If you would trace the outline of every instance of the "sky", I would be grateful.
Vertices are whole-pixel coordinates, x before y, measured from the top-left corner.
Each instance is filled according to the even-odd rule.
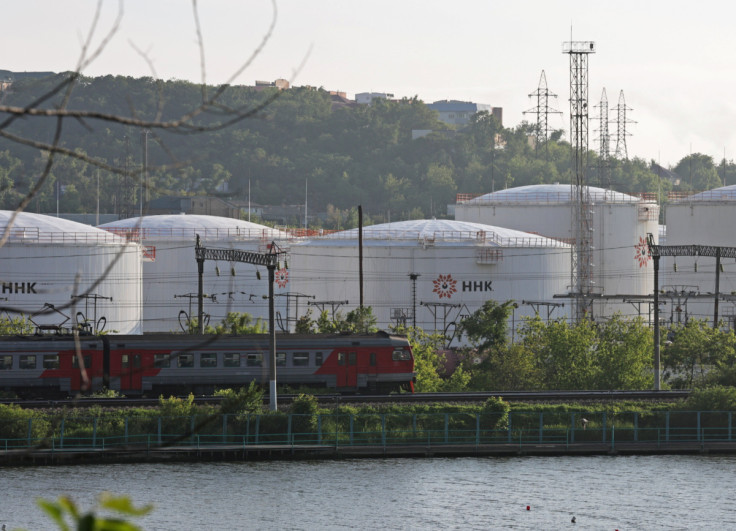
[[[275,28],[266,44],[233,83],[253,86],[256,80],[290,79],[295,86],[307,85],[345,92],[351,100],[358,92],[388,92],[398,98],[416,96],[427,103],[444,99],[471,101],[503,108],[504,126],[513,127],[525,120],[535,122],[536,115],[523,113],[537,104],[529,97],[537,88],[544,69],[549,90],[558,95],[549,105],[563,113],[549,116],[550,127],[569,133],[570,58],[562,52],[563,41],[595,41],[596,53],[588,56],[590,121],[589,147],[598,149],[598,107],[603,89],[607,92],[610,121],[622,90],[627,108],[627,154],[671,166],[690,153],[705,153],[716,161],[736,159],[736,30],[736,3],[711,0],[688,2],[677,0],[560,1],[434,0],[375,0],[360,2],[345,0],[277,0]],[[203,76],[191,1],[183,0],[124,0],[121,25],[99,56],[84,69],[86,76],[129,75],[221,83],[229,80],[261,44],[274,15],[271,0],[199,0],[198,7],[206,62]],[[4,28],[0,35],[0,49],[4,50],[0,69],[15,71],[63,71],[75,69],[98,3],[93,0],[5,0],[3,7]],[[92,47],[98,46],[112,25],[119,8],[118,1],[104,1]],[[616,124],[610,124],[611,152],[615,151]]]

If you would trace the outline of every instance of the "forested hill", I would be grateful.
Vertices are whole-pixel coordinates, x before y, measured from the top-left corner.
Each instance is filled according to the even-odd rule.
[[[485,193],[495,189],[539,183],[570,183],[570,148],[557,131],[547,146],[534,147],[532,127],[526,123],[509,130],[501,127],[490,114],[480,113],[469,127],[457,132],[439,121],[436,113],[416,98],[397,101],[376,100],[369,106],[341,101],[322,89],[294,88],[283,91],[262,111],[229,127],[203,134],[175,134],[155,129],[148,137],[151,197],[175,194],[214,194],[247,200],[249,184],[253,204],[303,204],[307,180],[309,212],[352,208],[359,204],[372,222],[446,215],[446,205],[455,202],[456,193]],[[202,97],[201,86],[186,82],[106,76],[83,79],[73,92],[68,108],[154,119],[161,109],[163,119],[173,118],[198,105]],[[56,211],[55,180],[61,183],[60,211],[67,212],[90,212],[97,203],[97,177],[101,182],[100,212],[119,212],[122,205],[134,203],[135,183],[70,158],[59,157],[53,167],[51,180],[29,207],[31,211]],[[138,169],[142,164],[141,131],[110,122],[66,120],[62,132],[62,145],[114,165]],[[0,200],[2,208],[14,208],[40,174],[44,161],[38,152],[4,138],[0,140]],[[644,160],[614,161],[603,183],[598,175],[596,154],[591,153],[590,184],[629,193],[666,189]],[[3,104],[24,106],[59,82],[61,74],[45,79],[19,79],[3,97]],[[232,108],[252,108],[274,96],[276,88],[228,87],[223,102]],[[50,141],[55,131],[48,119],[28,117],[13,122],[5,131],[27,138]],[[222,118],[217,108],[196,117],[193,122],[203,125]],[[433,130],[425,137],[412,139],[412,130]],[[42,104],[47,107],[58,105],[63,93]]]

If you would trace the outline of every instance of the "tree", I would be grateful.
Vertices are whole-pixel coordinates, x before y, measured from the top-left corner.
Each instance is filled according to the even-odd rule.
[[[617,314],[599,328],[599,338],[596,350],[595,361],[598,368],[595,389],[641,390],[651,388],[653,381],[653,341],[651,329],[644,323],[642,319],[626,320]]]
[[[673,328],[669,335],[672,339],[663,350],[662,357],[666,380],[675,388],[690,388],[707,384],[711,378],[716,380],[720,377],[729,380],[728,375],[732,374],[736,352],[736,337],[732,331],[724,332],[719,329],[713,328],[704,320],[691,319],[682,327]],[[717,371],[710,374],[713,370]]]
[[[598,368],[595,363],[595,353],[597,338],[595,326],[591,321],[582,320],[572,326],[565,321],[553,321],[545,324],[539,316],[525,321],[519,332],[521,346],[533,352],[538,368],[541,373],[543,387],[550,389],[595,389]]]
[[[682,181],[680,185],[683,189],[699,191],[708,190],[722,186],[721,180],[718,174],[711,156],[698,153],[694,153],[685,157],[678,162],[673,171],[682,177]]]
[[[458,334],[467,334],[469,340],[482,352],[492,348],[504,348],[508,340],[508,321],[513,309],[514,301],[507,301],[500,304],[493,300],[488,300],[476,311],[462,321],[458,327]]]

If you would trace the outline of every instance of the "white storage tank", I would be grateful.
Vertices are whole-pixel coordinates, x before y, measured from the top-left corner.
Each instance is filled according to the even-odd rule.
[[[728,247],[736,247],[734,228],[736,224],[736,184],[703,192],[669,203],[666,208],[667,230],[667,245],[708,245]],[[665,257],[660,260],[661,273],[666,274],[666,282],[661,286],[667,297],[679,295],[673,304],[675,311],[668,312],[669,308],[663,308],[663,314],[675,322],[682,322],[690,318],[705,319],[712,323],[714,315],[715,280],[715,258],[696,257]],[[732,258],[722,258],[719,291],[727,299],[736,294],[736,264]],[[735,304],[727,300],[720,300],[719,305],[719,320],[723,319],[734,328]]]
[[[630,316],[649,316],[648,304],[623,302],[624,295],[634,301],[639,296],[653,294],[653,265],[646,246],[647,234],[652,233],[657,244],[659,235],[659,207],[656,202],[613,191],[595,187],[588,187],[591,202],[592,248],[593,294],[601,297],[594,305],[594,316],[605,318],[616,312]],[[455,207],[455,219],[501,226],[538,234],[572,243],[575,242],[574,204],[571,185],[546,184],[525,186],[503,190],[460,202]],[[572,284],[572,273],[570,270],[565,291],[569,291]]]
[[[570,249],[566,243],[519,231],[473,223],[448,220],[417,220],[369,226],[363,229],[363,304],[372,308],[380,328],[401,323],[417,326],[429,332],[438,331],[452,338],[457,322],[481,307],[485,301],[492,299],[501,303],[513,299],[517,304],[509,323],[510,330],[519,325],[521,317],[534,315],[537,309],[543,318],[566,318],[571,307],[564,300],[554,299],[555,294],[564,292],[569,279]],[[293,244],[290,251],[291,291],[313,297],[309,302],[315,310],[311,318],[317,318],[320,310],[339,311],[344,315],[360,305],[359,266],[359,234],[357,228]]]
[[[273,240],[285,240],[286,233],[258,224],[226,217],[200,215],[155,215],[127,219],[102,225],[103,229],[141,243],[143,247],[143,332],[182,332],[188,325],[188,319],[197,319],[198,268],[195,256],[196,235],[200,236],[201,245],[206,248],[233,249],[265,253]],[[242,262],[217,262],[207,260],[204,264],[203,284],[205,321],[212,325],[218,325],[229,312],[244,312],[268,322],[268,300],[263,298],[268,294],[268,275],[266,269]],[[289,272],[285,269],[277,271],[275,291],[277,311],[285,316],[286,297],[277,296],[287,292]]]
[[[0,249],[0,298],[8,316],[15,317],[22,314],[42,328],[72,328],[77,322],[87,324],[92,331],[99,330],[124,334],[141,334],[141,247],[108,232],[86,225],[54,217],[22,212],[13,221],[7,241]],[[13,211],[0,211],[0,230],[5,231],[13,215]]]

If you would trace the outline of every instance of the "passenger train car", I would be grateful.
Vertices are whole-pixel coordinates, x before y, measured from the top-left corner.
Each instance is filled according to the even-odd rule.
[[[127,396],[194,393],[210,395],[215,389],[242,386],[254,381],[268,387],[270,356],[269,335],[227,336],[201,336],[166,334],[149,335],[124,335],[80,336],[80,355],[76,354],[72,335],[9,336],[0,338],[0,390],[14,393],[21,397],[64,397],[88,390],[113,389]],[[385,393],[401,390],[413,391],[414,361],[410,345],[405,337],[380,332],[372,335],[276,335],[276,368],[278,384],[326,387],[338,392],[370,392]],[[81,365],[85,368],[90,385],[84,389]]]

